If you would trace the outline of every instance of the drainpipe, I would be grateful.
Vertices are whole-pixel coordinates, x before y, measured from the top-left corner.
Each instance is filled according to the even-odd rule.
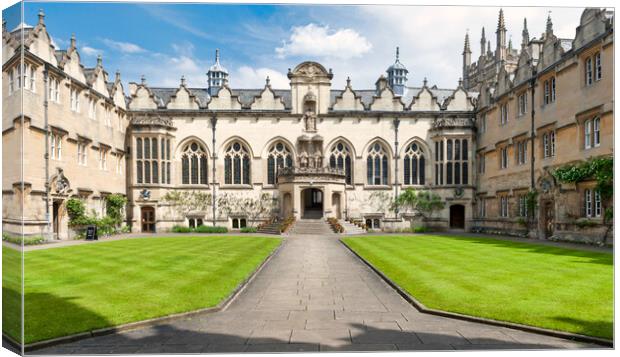
[[[399,157],[398,152],[398,133],[400,120],[397,116],[393,121],[395,137],[394,146],[394,163],[395,171],[394,186],[395,195],[394,199],[396,200],[398,196],[399,175],[398,162]],[[395,218],[398,218],[399,208],[395,206]]]
[[[534,170],[535,164],[534,166],[535,157],[534,153],[535,143],[534,144],[535,136],[535,86],[537,73],[535,69],[532,76],[530,80],[531,94],[531,126],[530,139],[531,143],[530,158],[531,163],[530,164],[530,180],[531,178],[530,186],[532,190],[535,188],[535,175]]]
[[[48,107],[49,85],[49,77],[48,66],[49,65],[45,64],[43,73],[44,77],[44,105],[44,127],[46,135],[45,136],[45,152],[44,156],[45,164],[45,178],[46,200],[45,214],[47,226],[47,239],[51,240],[53,233],[51,226],[50,207],[50,203],[49,160],[49,143],[50,135],[48,117]]]
[[[216,227],[216,152],[215,154],[216,146],[216,130],[217,118],[214,114],[210,119],[212,131],[212,225]]]

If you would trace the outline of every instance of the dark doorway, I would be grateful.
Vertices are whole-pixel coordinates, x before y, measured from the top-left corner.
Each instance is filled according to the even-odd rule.
[[[465,227],[465,208],[463,205],[457,204],[458,205],[454,205],[450,206],[450,228],[455,229],[464,229]]]
[[[145,233],[154,233],[155,231],[155,211],[154,207],[142,207],[141,210],[141,221],[142,229],[141,231]]]
[[[543,221],[544,236],[546,239],[554,235],[554,206],[553,201],[545,201],[542,206],[544,211],[543,214],[544,223]]]
[[[311,188],[306,190],[302,191],[302,195],[304,211],[303,218],[321,218],[323,215],[323,192],[318,189]]]
[[[60,216],[59,218],[61,203],[62,205],[62,201],[53,201],[52,218],[53,238],[55,239],[59,239],[59,228]]]

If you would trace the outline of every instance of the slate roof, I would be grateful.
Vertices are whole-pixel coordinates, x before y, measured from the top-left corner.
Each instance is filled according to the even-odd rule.
[[[238,97],[242,105],[242,109],[249,109],[255,98],[261,94],[264,88],[258,89],[231,89],[233,95]],[[160,107],[165,107],[170,101],[171,96],[175,94],[178,88],[154,87],[148,87],[155,96],[156,101]],[[377,94],[376,89],[363,89],[354,91],[357,97],[358,95],[365,107],[368,108]],[[428,88],[441,105],[455,91],[453,89],[438,88],[435,86]],[[210,99],[207,88],[188,88],[190,92],[194,95],[199,102],[201,107],[205,107]],[[274,89],[275,96],[282,98],[286,111],[292,109],[291,93],[290,89]],[[406,106],[409,106],[413,98],[421,91],[422,87],[406,87],[405,95],[401,99]],[[341,96],[344,89],[332,89],[330,92],[330,108],[334,105],[337,96]],[[470,96],[474,96],[478,93],[469,92]]]

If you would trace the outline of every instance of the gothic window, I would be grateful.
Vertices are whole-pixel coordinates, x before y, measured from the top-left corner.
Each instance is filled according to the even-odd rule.
[[[404,185],[425,185],[425,158],[418,142],[413,142],[406,148],[404,156]]]
[[[387,151],[380,142],[376,142],[371,145],[368,151],[367,162],[367,183],[370,185],[388,185],[388,173],[389,167]]]
[[[351,186],[352,182],[352,166],[351,151],[347,145],[346,146],[343,142],[339,142],[332,147],[330,158],[330,168],[338,168],[344,170],[346,178],[346,184]]]
[[[281,168],[293,166],[293,161],[292,154],[290,150],[285,144],[281,142],[276,142],[269,150],[269,154],[267,163],[268,169],[268,184],[272,185],[276,183],[277,179],[278,172]]]
[[[206,148],[201,145],[197,142],[191,141],[183,147],[181,159],[182,173],[182,184],[208,184],[208,161]],[[166,171],[170,170],[166,162]],[[167,150],[169,144],[167,143],[166,150]],[[166,157],[168,157],[168,153],[166,153]]]
[[[237,141],[233,142],[234,143],[229,144],[226,150],[224,159],[225,163],[225,184],[239,184],[250,185],[250,159],[249,150],[244,145]]]
[[[435,167],[435,185],[454,185],[468,184],[469,180],[469,173],[468,160],[469,156],[468,149],[468,139],[440,139],[435,142],[435,156],[436,160]],[[443,149],[445,145],[446,153],[444,160]],[[444,181],[445,174],[445,183]]]

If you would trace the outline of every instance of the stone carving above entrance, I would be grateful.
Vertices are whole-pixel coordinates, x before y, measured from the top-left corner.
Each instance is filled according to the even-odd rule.
[[[51,179],[51,188],[54,193],[60,195],[65,195],[71,192],[70,184],[69,180],[65,177],[64,172],[62,168],[56,168],[56,174],[53,175]]]
[[[323,167],[323,155],[322,151],[323,143],[323,139],[320,135],[316,135],[311,138],[305,135],[298,137],[297,144],[299,153],[297,165],[300,168],[319,168]]]

